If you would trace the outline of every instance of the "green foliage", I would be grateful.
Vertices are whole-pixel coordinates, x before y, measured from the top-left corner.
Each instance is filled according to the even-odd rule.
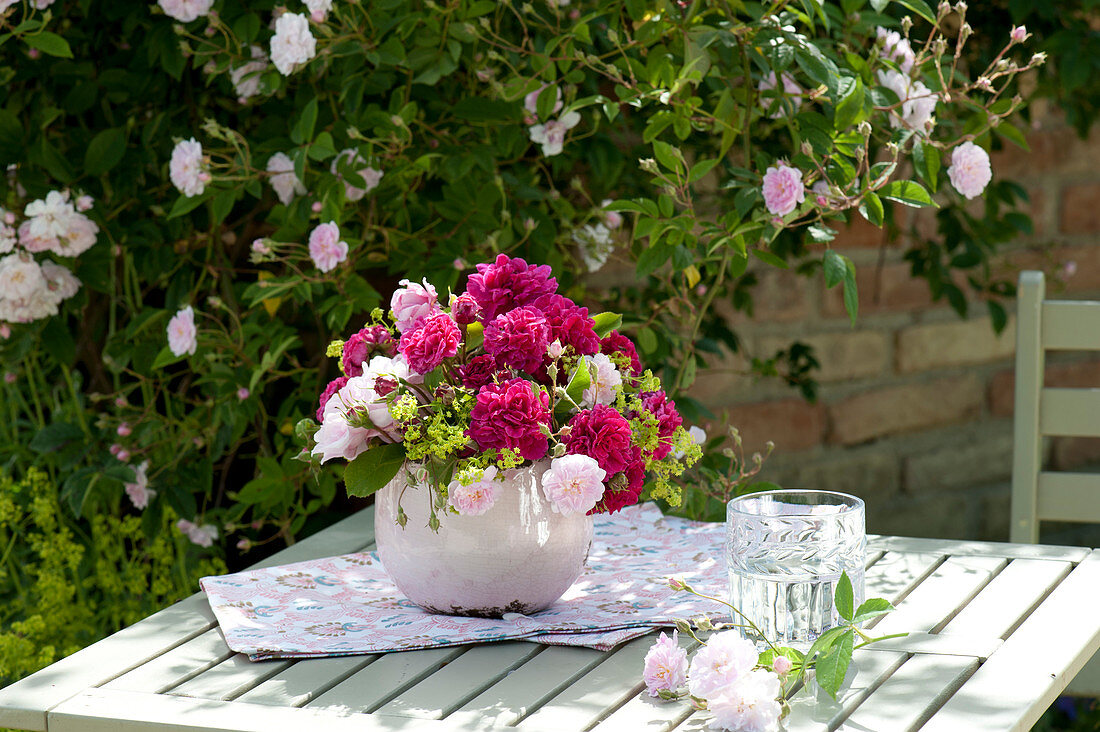
[[[218,560],[186,561],[193,548],[171,527],[175,517],[166,512],[160,518],[152,538],[147,538],[139,517],[99,514],[88,522],[74,523],[62,508],[57,487],[44,472],[32,468],[21,482],[0,477],[0,688],[195,591],[198,579],[205,574],[225,572],[225,565]]]

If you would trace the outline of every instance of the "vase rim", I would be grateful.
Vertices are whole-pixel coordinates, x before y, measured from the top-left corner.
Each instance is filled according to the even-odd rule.
[[[843,515],[865,511],[865,502],[857,496],[837,491],[810,489],[777,489],[746,494],[732,499],[727,504],[728,515],[763,517],[778,515],[760,509],[770,505],[783,505],[784,509],[781,515],[785,517],[800,516],[821,516],[820,512],[812,511],[816,507],[826,506],[832,509],[828,515]],[[804,511],[796,510],[800,507],[805,507]]]

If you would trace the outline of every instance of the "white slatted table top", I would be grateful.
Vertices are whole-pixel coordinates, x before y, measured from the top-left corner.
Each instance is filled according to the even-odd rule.
[[[637,639],[609,652],[515,642],[339,658],[253,662],[227,648],[204,596],[199,593],[0,691],[0,728],[59,731],[196,730],[402,732],[507,729],[546,732],[704,730],[709,717],[682,704],[650,699],[641,680],[642,661],[653,636]],[[1100,646],[1100,550],[1077,548],[873,536],[869,543],[867,593],[892,599],[899,609],[874,627],[880,633],[910,631],[910,636],[857,651],[848,682],[836,701],[804,691],[793,700],[787,730],[1027,730]],[[373,517],[369,508],[255,566],[269,566],[357,551],[373,546]]]

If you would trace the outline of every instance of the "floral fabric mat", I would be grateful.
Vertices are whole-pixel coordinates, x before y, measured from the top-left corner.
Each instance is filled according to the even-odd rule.
[[[659,627],[672,625],[675,618],[705,615],[718,619],[728,613],[723,605],[668,588],[666,577],[679,576],[703,593],[724,598],[728,587],[724,554],[725,526],[662,516],[656,507],[647,503],[595,518],[595,536],[585,572],[555,605],[531,616],[513,614],[499,620],[436,615],[416,607],[400,593],[385,572],[375,552],[357,553],[201,579],[201,584],[231,650],[248,654],[251,660],[316,657],[376,653],[520,639],[550,644],[584,646],[605,650]]]

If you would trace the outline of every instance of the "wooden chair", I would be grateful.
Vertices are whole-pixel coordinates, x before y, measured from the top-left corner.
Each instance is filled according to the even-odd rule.
[[[1040,521],[1100,522],[1100,474],[1044,471],[1042,465],[1044,436],[1100,437],[1100,388],[1053,388],[1044,386],[1045,352],[1049,350],[1100,351],[1100,301],[1046,300],[1043,272],[1025,271],[1020,274],[1018,292],[1014,434],[1010,538],[1013,543],[1038,543]],[[1067,692],[1100,697],[1100,655],[1091,660],[1070,685]]]

